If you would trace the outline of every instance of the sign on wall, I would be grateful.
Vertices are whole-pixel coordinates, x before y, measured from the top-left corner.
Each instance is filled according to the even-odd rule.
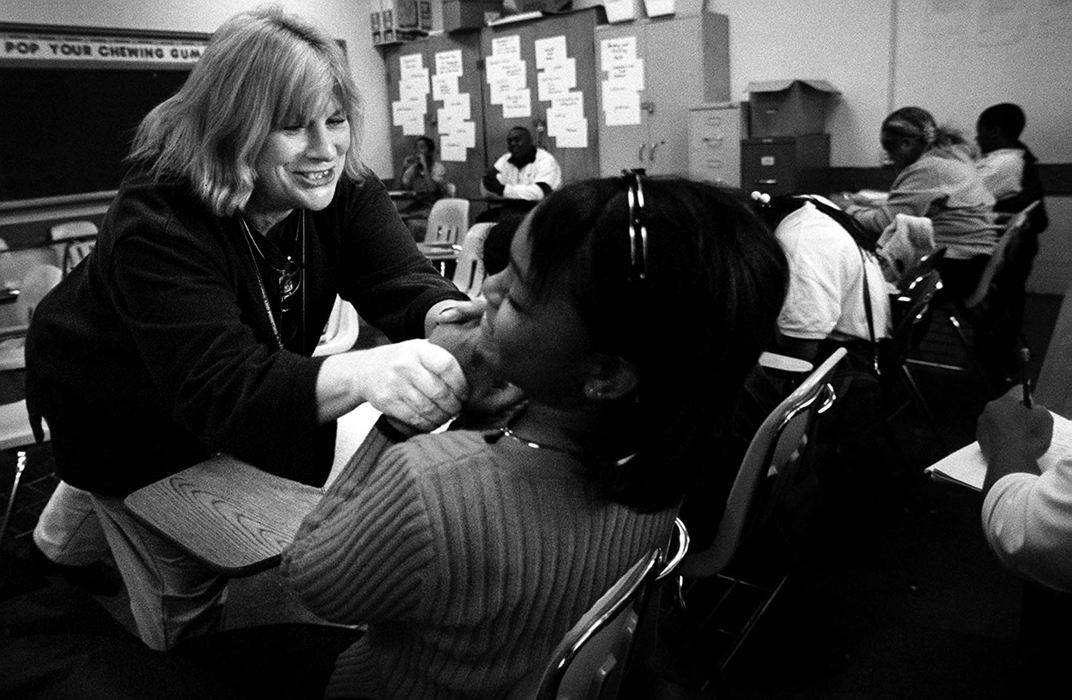
[[[208,41],[177,40],[38,33],[18,33],[0,32],[0,60],[8,61],[89,62],[122,62],[135,63],[140,66],[151,65],[193,65],[201,56]]]

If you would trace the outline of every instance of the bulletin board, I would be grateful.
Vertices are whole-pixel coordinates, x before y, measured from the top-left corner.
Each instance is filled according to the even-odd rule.
[[[209,34],[158,32],[120,32],[110,29],[8,24],[0,23],[0,190],[0,202],[56,197],[117,189],[125,168],[123,164],[136,126],[148,111],[172,94],[181,86],[208,43]]]

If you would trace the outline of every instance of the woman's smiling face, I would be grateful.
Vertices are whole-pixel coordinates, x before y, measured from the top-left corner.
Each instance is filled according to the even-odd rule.
[[[345,164],[345,157],[351,146],[350,126],[346,115],[333,97],[322,101],[319,107],[298,123],[286,123],[270,132],[255,164],[256,176],[254,191],[245,212],[255,220],[263,232],[263,224],[271,225],[284,218],[295,208],[321,210],[330,203]]]
[[[497,367],[502,378],[522,389],[529,398],[551,405],[558,405],[581,397],[584,380],[594,349],[582,319],[569,298],[567,272],[563,271],[555,274],[541,295],[531,283],[530,263],[531,249],[531,213],[516,230],[511,246],[509,266],[485,281],[483,291],[488,303],[481,325],[480,349],[483,355]]]

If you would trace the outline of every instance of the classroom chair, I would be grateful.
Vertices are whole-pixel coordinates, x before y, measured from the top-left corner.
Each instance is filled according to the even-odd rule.
[[[0,328],[0,371],[11,371],[25,368],[25,335],[36,306],[41,300],[60,280],[62,273],[58,267],[48,264],[40,264],[33,267],[28,271],[19,286],[18,293],[12,308],[13,324]]]
[[[83,220],[64,222],[50,227],[50,240],[54,243],[62,246],[60,267],[65,276],[90,253],[95,245],[98,228],[94,222]]]
[[[357,312],[351,304],[337,296],[333,308],[317,346],[313,352],[313,356],[320,356],[334,354],[351,350],[356,343],[359,336],[360,322]]]
[[[465,235],[457,259],[452,281],[459,290],[465,293],[471,298],[477,298],[480,294],[486,274],[483,262],[483,247],[487,236],[494,223],[474,223]]]
[[[995,389],[991,376],[984,367],[973,343],[969,341],[966,328],[970,326],[977,335],[986,329],[987,308],[999,292],[997,284],[999,275],[1008,259],[1013,255],[1031,213],[1040,203],[1036,200],[1012,217],[1001,234],[974,290],[965,299],[946,302],[934,308],[938,318],[951,327],[962,349],[964,359],[961,364],[946,362],[934,362],[918,359],[909,360],[910,364],[927,366],[945,370],[974,373],[988,396],[992,395]]]
[[[717,619],[724,606],[733,616],[738,612],[729,608],[745,599],[752,602],[751,611],[735,629],[727,628],[722,630],[726,636],[725,654],[704,666],[724,672],[759,620],[783,588],[788,575],[781,571],[767,581],[744,573],[729,570],[737,558],[746,534],[765,519],[773,517],[777,504],[790,494],[796,473],[805,462],[809,446],[814,444],[819,414],[828,410],[836,399],[830,380],[835,370],[847,353],[846,348],[838,348],[769,413],[751,440],[730,490],[713,541],[703,549],[689,550],[678,568],[677,608],[688,614],[691,599],[699,600],[717,588],[715,607],[710,610],[708,619]],[[701,685],[705,686],[713,679],[709,678]]]
[[[632,664],[645,616],[656,614],[657,610],[649,606],[649,599],[657,584],[668,579],[684,559],[688,550],[688,534],[682,520],[676,519],[671,540],[666,548],[655,548],[643,555],[581,618],[564,636],[553,653],[550,661],[539,674],[530,674],[508,694],[507,700],[611,700],[616,697]]]

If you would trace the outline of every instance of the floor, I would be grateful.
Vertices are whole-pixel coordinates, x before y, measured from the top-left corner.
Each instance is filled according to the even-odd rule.
[[[762,597],[737,588],[717,615],[709,615],[716,597],[725,593],[725,582],[709,581],[690,592],[687,632],[674,637],[674,626],[665,627],[663,651],[671,656],[674,683],[665,693],[666,697],[765,699],[843,698],[1005,698],[1016,681],[1021,584],[999,567],[988,552],[979,528],[979,494],[923,479],[921,469],[944,453],[931,430],[909,409],[893,425],[908,456],[905,473],[912,475],[894,504],[873,491],[854,494],[855,501],[824,512],[800,550],[778,595],[721,674],[716,667],[728,656],[734,634]],[[970,442],[984,397],[972,378],[943,370],[919,369],[916,374],[938,420],[936,425],[948,449]],[[314,621],[269,572],[233,581],[227,611],[228,628],[295,620]],[[27,449],[27,463],[3,542],[4,551],[25,553],[36,517],[55,484],[48,444]],[[1025,335],[1035,358],[1042,359],[1061,297],[1031,296]],[[7,505],[14,472],[15,455],[0,452],[0,500]],[[124,595],[96,599],[125,625],[131,624]],[[955,345],[938,343],[923,348],[930,356],[956,353]]]

